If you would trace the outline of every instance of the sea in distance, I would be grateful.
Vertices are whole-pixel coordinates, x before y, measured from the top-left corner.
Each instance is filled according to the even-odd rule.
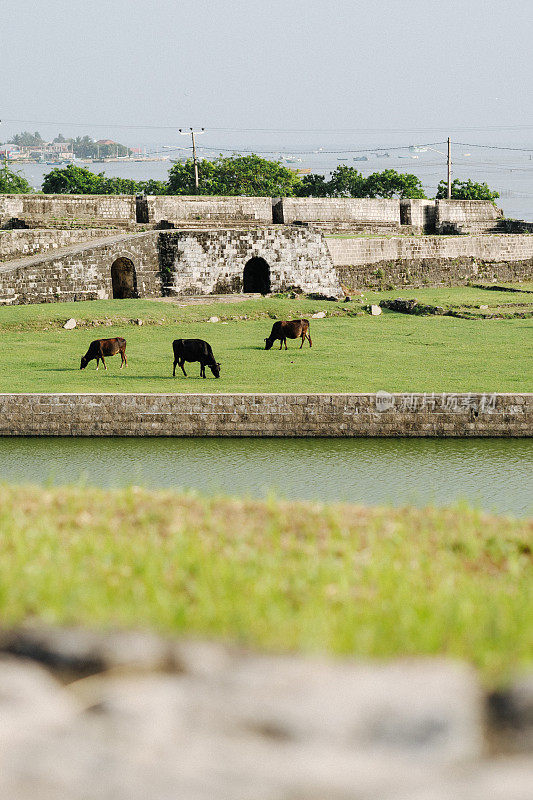
[[[485,182],[501,195],[497,203],[506,217],[533,221],[533,151],[520,150],[496,151],[454,146],[452,178]],[[445,145],[440,145],[439,152],[430,148],[422,148],[417,152],[391,150],[386,156],[387,150],[365,153],[367,161],[357,161],[363,154],[347,153],[342,156],[319,151],[299,154],[281,150],[264,156],[269,159],[280,160],[291,169],[310,170],[328,177],[337,166],[342,165],[355,167],[364,175],[390,168],[399,172],[412,173],[420,178],[427,196],[434,198],[439,180],[446,179]],[[152,147],[149,151],[151,157],[163,160],[117,161],[90,163],[75,163],[96,173],[104,172],[106,176],[128,178],[138,181],[151,179],[166,180],[172,164],[171,158],[186,158],[189,154],[182,149],[177,154]],[[23,175],[37,191],[41,188],[43,177],[53,169],[53,165],[35,163],[20,165],[13,161],[13,167]],[[214,158],[219,154],[215,149],[201,148],[199,158]]]

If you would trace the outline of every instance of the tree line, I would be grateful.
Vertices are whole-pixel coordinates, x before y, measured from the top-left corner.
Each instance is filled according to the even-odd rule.
[[[316,174],[298,175],[279,162],[267,160],[253,154],[244,156],[236,155],[198,162],[200,179],[198,192],[196,192],[193,160],[173,164],[169,172],[167,181],[148,180],[142,181],[108,176],[74,165],[53,169],[44,176],[42,188],[43,193],[68,194],[127,194],[176,195],[245,196],[351,198],[426,198],[420,179],[412,174],[406,174],[390,169],[364,176],[354,167],[339,165],[327,180],[324,175]],[[452,199],[480,199],[494,201],[500,196],[484,183],[455,180],[452,184]],[[5,163],[0,172],[0,193],[27,193],[33,191],[27,181]],[[441,181],[437,188],[436,198],[446,197],[447,189],[446,181]]]

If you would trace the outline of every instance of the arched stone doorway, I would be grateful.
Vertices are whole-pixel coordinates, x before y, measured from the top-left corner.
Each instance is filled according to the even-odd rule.
[[[243,293],[258,293],[265,294],[269,293],[271,289],[270,278],[270,269],[266,260],[260,257],[253,257],[245,264],[243,275]]]
[[[111,267],[112,289],[112,293],[113,299],[125,299],[137,297],[137,287],[135,267],[132,261],[125,257],[119,257],[113,263]]]

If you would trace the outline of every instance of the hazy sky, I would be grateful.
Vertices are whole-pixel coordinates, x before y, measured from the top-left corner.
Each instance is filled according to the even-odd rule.
[[[533,132],[531,80],[532,68],[533,15],[528,0],[380,0],[230,0],[144,0],[49,0],[45,3],[0,1],[1,25],[0,73],[3,80],[0,107],[0,141],[22,128],[39,129],[43,135],[88,133],[96,137],[108,135],[131,144],[180,140],[171,130],[121,129],[116,126],[204,126],[210,130],[202,141],[211,144],[345,142],[347,134],[243,132],[239,129],[382,129],[358,138],[377,143],[391,141],[394,129],[442,128],[439,134],[420,131],[415,138],[427,141],[449,129],[502,126],[530,126],[528,131],[476,133],[477,141],[508,140],[531,143]]]

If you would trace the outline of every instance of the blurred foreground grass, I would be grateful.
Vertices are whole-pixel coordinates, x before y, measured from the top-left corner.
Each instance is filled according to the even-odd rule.
[[[100,627],[148,627],[162,632],[228,639],[264,649],[330,653],[374,657],[444,654],[466,659],[478,667],[488,685],[495,685],[533,661],[533,586],[531,521],[493,517],[467,508],[441,509],[387,509],[204,497],[131,488],[112,492],[94,488],[66,487],[48,489],[2,485],[0,491],[0,616],[3,626],[13,626],[29,618],[55,624],[76,624]]]

